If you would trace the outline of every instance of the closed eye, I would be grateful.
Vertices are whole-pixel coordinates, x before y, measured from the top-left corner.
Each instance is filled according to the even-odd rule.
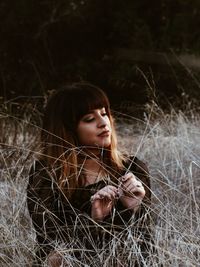
[[[95,120],[95,118],[93,117],[90,118],[89,116],[88,118],[84,118],[83,121],[86,122],[91,122]]]

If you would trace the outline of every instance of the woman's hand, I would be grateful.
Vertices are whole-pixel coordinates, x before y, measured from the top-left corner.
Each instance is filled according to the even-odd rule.
[[[124,206],[128,209],[135,211],[138,209],[145,195],[145,190],[141,182],[137,180],[133,173],[130,172],[120,178],[121,183],[119,187],[120,195],[120,200]]]
[[[109,185],[104,187],[95,193],[91,198],[92,205],[91,216],[95,221],[103,221],[105,217],[111,213],[113,205],[114,205],[115,199],[117,199],[119,195],[118,192],[118,188],[114,186]]]

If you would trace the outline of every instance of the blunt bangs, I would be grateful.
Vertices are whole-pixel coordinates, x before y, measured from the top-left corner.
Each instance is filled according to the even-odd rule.
[[[88,91],[87,89],[83,91],[78,95],[77,102],[77,107],[76,111],[77,117],[76,115],[77,122],[85,115],[94,109],[105,108],[108,113],[109,116],[110,114],[110,107],[108,99],[104,92],[99,89],[92,88],[92,90],[88,88]]]
[[[65,117],[68,113],[68,123],[69,121],[68,128],[70,123],[73,129],[75,129],[80,119],[91,111],[95,109],[101,108],[105,108],[108,115],[110,118],[110,106],[109,101],[105,93],[100,89],[99,88],[89,84],[81,83],[77,83],[70,87],[71,88],[66,88],[66,90],[64,90],[64,97],[63,101],[65,104],[65,113],[64,111]],[[65,120],[66,118],[67,117],[63,118]]]

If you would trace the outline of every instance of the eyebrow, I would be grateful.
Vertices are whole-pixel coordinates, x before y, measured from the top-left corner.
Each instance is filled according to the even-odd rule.
[[[104,107],[100,107],[102,108],[98,108],[90,110],[84,115],[86,115],[90,113],[94,113],[95,110],[101,110],[106,108]]]

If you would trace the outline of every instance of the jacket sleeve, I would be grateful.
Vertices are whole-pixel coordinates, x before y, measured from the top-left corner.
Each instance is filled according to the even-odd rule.
[[[29,181],[27,191],[27,203],[29,212],[34,226],[36,231],[37,240],[40,246],[40,254],[42,254],[37,257],[44,257],[51,249],[51,245],[53,240],[60,239],[66,238],[69,227],[67,227],[70,217],[73,216],[69,205],[63,206],[63,203],[59,199],[59,195],[57,187],[55,182],[51,175],[48,171],[42,164],[37,162],[35,167],[34,165],[30,172]]]
[[[117,209],[120,215],[116,217],[116,224],[121,224],[123,220],[123,222],[127,223],[131,220],[129,219],[134,219],[134,221],[142,221],[142,224],[145,220],[146,222],[149,220],[147,214],[149,212],[151,201],[151,194],[150,183],[149,172],[147,167],[145,163],[135,157],[130,157],[125,163],[125,168],[124,173],[125,173],[129,171],[133,173],[142,183],[145,189],[145,196],[139,208],[135,213],[135,214],[130,210],[125,209],[123,205],[119,200],[117,204]]]
[[[145,192],[145,196],[143,200],[143,204],[150,206],[151,202],[151,191],[150,178],[149,171],[146,164],[137,158],[135,156],[133,159],[133,156],[130,160],[130,165],[131,163],[130,169],[133,173],[142,183],[144,187],[146,194]]]
[[[152,234],[152,227],[154,223],[153,224],[152,218],[151,197],[151,190],[150,175],[147,167],[146,164],[135,157],[136,158],[131,158],[132,165],[130,167],[130,171],[132,171],[135,176],[141,181],[145,189],[145,196],[141,204],[134,217],[135,223],[136,221],[135,228],[135,235],[139,237],[140,248],[141,250],[141,254],[143,258],[146,258],[153,254],[157,255],[157,252],[155,248],[154,240]]]

